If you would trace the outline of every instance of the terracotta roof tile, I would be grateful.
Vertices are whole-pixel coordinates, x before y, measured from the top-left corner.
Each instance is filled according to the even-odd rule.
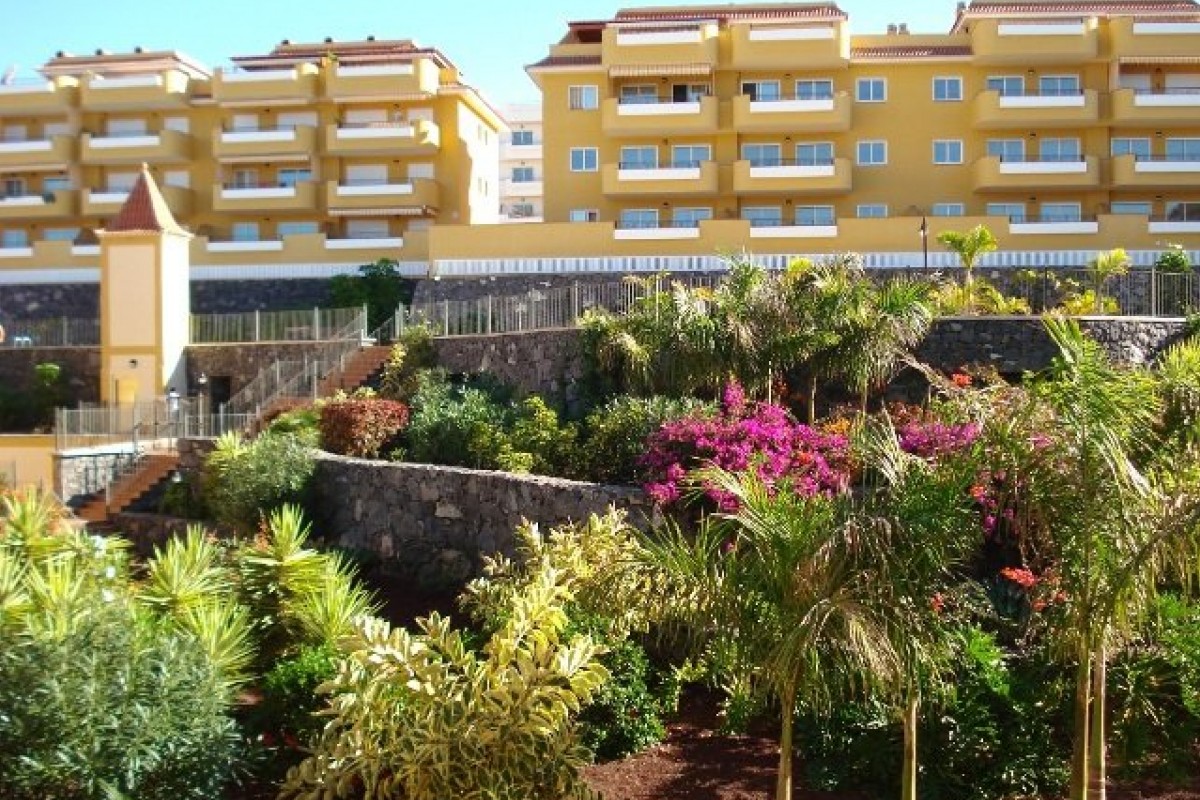
[[[856,47],[851,49],[851,59],[900,59],[968,57],[972,55],[972,49],[968,46],[950,45],[943,46],[933,45],[890,45],[886,46]]]
[[[568,66],[599,66],[601,63],[601,55],[587,55],[581,56],[577,55],[575,56],[549,56],[529,66],[528,68],[534,68]]]
[[[166,233],[187,235],[186,231],[178,225],[164,198],[150,174],[147,167],[143,165],[140,175],[119,212],[110,225],[104,231],[108,233]]]
[[[1097,2],[1085,0],[1081,2],[972,2],[966,10],[971,15],[1004,14],[1111,14],[1171,13],[1200,13],[1200,6],[1192,0],[1101,0]]]
[[[768,19],[824,19],[831,18],[846,19],[846,14],[834,3],[789,3],[789,4],[700,6],[677,8],[659,8],[625,9],[618,11],[614,20],[618,22],[692,20],[717,19],[723,21],[734,21]]]

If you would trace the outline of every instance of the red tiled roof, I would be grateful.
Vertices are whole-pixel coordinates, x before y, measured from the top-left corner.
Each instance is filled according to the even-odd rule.
[[[943,46],[909,45],[890,45],[886,46],[856,47],[851,49],[851,59],[900,59],[968,57],[972,55],[972,49],[968,46],[950,45]]]
[[[713,19],[728,21],[771,19],[826,19],[830,18],[845,19],[847,15],[834,3],[791,3],[785,4],[751,5],[733,4],[676,8],[647,8],[621,9],[615,16],[616,22],[698,20]]]
[[[1078,2],[972,2],[966,9],[967,13],[973,15],[1002,14],[1109,14],[1169,13],[1198,13],[1200,6],[1192,0],[1101,0],[1097,2],[1089,0]]]
[[[186,231],[179,226],[147,168],[144,164],[140,175],[115,219],[104,230],[108,233],[167,233],[187,235]]]
[[[565,66],[597,66],[602,63],[600,55],[585,55],[583,56],[549,56],[529,66],[528,68],[556,67]]]

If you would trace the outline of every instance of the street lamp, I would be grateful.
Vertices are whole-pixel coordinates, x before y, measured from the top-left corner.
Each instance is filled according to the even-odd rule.
[[[198,377],[196,383],[199,388],[198,397],[199,412],[198,429],[197,433],[200,437],[208,434],[208,421],[206,417],[206,404],[209,380],[207,374],[202,371]]]
[[[923,262],[923,269],[927,274],[929,266],[928,239],[928,230],[927,217],[922,214],[921,224],[919,230],[922,244]]]

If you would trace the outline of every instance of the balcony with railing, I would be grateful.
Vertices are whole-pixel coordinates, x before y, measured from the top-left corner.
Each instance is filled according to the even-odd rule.
[[[698,97],[686,100],[676,100],[668,96],[654,97],[610,97],[603,102],[602,121],[604,134],[611,136],[672,135],[707,134],[714,133],[718,130],[718,99],[711,96]]]
[[[624,220],[616,223],[614,230],[614,239],[627,241],[648,240],[680,240],[701,239],[700,220],[668,220],[638,221]]]
[[[970,32],[975,63],[986,65],[1009,65],[1025,67],[1031,64],[1043,65],[1080,64],[1096,59],[1099,52],[1098,26],[1095,18],[1076,18],[1048,20],[981,19],[973,21]]]
[[[1179,213],[1160,217],[1150,217],[1148,221],[1148,233],[1153,234],[1200,234],[1200,214],[1186,209],[1182,204]]]
[[[992,156],[977,159],[973,168],[975,191],[1021,191],[1035,189],[1094,189],[1101,186],[1099,160],[1093,156],[1049,157],[1027,157],[1020,159],[1009,159]]]
[[[164,164],[184,163],[190,159],[192,138],[189,134],[174,130],[163,130],[159,133],[117,134],[83,134],[80,143],[80,160],[84,165],[135,164],[145,163]]]
[[[849,64],[850,40],[845,22],[828,21],[808,24],[791,23],[787,24],[733,24],[730,29],[731,51],[731,68],[738,70],[788,70],[798,63],[802,63],[806,69],[841,68]]]
[[[53,81],[44,79],[20,80],[0,85],[0,116],[21,116],[54,114],[65,115],[73,105],[73,100],[77,91],[78,81],[72,78],[59,78]]]
[[[785,97],[754,99],[749,95],[738,95],[733,100],[733,120],[735,129],[741,133],[776,133],[843,132],[850,129],[852,104],[847,92],[836,92],[827,96],[811,97]]]
[[[325,93],[331,99],[338,102],[358,101],[378,99],[391,101],[395,98],[416,95],[432,95],[437,93],[439,85],[439,67],[431,58],[416,58],[406,63],[353,64],[336,63],[329,68],[325,76]]]
[[[734,163],[733,182],[734,192],[739,195],[774,194],[785,193],[791,195],[831,195],[849,192],[852,187],[852,166],[847,158],[831,158],[798,161],[790,159],[752,162],[744,159]]]
[[[85,216],[100,217],[108,217],[116,214],[130,195],[128,190],[85,189],[82,193],[81,213]],[[189,188],[167,185],[158,187],[173,215],[180,217],[189,215],[192,210],[192,192]]]
[[[304,64],[292,68],[263,70],[217,70],[212,79],[213,98],[219,104],[232,106],[266,104],[282,102],[298,103],[307,105],[315,102],[318,95],[318,70],[315,65]]]
[[[360,123],[343,122],[327,126],[325,147],[328,154],[339,157],[372,156],[390,155],[403,156],[432,155],[440,149],[440,128],[434,121],[419,120],[410,122],[382,122]]]
[[[41,194],[20,194],[0,196],[0,220],[39,219],[51,219],[76,215],[78,204],[78,193],[73,190],[58,190]]]
[[[1186,87],[1172,87],[1154,91],[1130,88],[1120,89],[1112,93],[1112,122],[1113,126],[1134,127],[1163,126],[1200,126],[1200,80],[1197,85]]]
[[[243,183],[213,185],[213,210],[228,212],[249,211],[312,211],[318,209],[318,199],[315,181],[299,181],[291,184],[269,183],[250,185]]]
[[[435,179],[409,179],[392,182],[371,180],[353,181],[327,181],[326,186],[326,203],[331,214],[344,214],[349,215],[366,210],[376,211],[382,214],[393,213],[412,216],[434,214],[440,206],[440,187]]]
[[[1056,93],[1005,94],[995,90],[987,90],[976,95],[973,105],[974,126],[984,129],[1026,128],[1037,127],[1067,127],[1072,128],[1096,125],[1100,122],[1100,106],[1097,92],[1090,90]]]
[[[219,160],[228,162],[265,160],[282,157],[306,157],[316,153],[316,127],[287,125],[276,127],[234,127],[214,131],[212,140],[213,154]]]
[[[0,139],[0,170],[21,171],[54,170],[65,170],[72,161],[74,138],[65,134],[41,139]]]
[[[602,57],[604,65],[611,68],[652,65],[683,64],[715,66],[718,56],[718,23],[714,21],[670,23],[615,24],[607,26],[602,35]]]
[[[111,77],[89,76],[82,84],[80,91],[81,106],[87,111],[122,111],[160,109],[182,109],[187,107],[190,101],[190,78],[187,73],[177,70],[166,70],[160,73]]]
[[[835,219],[830,218],[826,220],[816,220],[809,222],[774,220],[750,220],[750,237],[765,239],[793,239],[834,238],[838,236],[838,226]]]
[[[272,239],[257,239],[235,238],[227,231],[211,231],[192,240],[192,264],[202,264],[207,276],[219,276],[226,267],[241,272],[246,266],[246,253],[254,253],[255,271],[269,273],[274,265],[317,264],[348,264],[355,265],[387,257],[403,262],[420,260],[414,256],[407,256],[402,252],[408,243],[405,238],[397,235],[381,236],[354,236],[317,233],[295,233]],[[409,267],[402,264],[402,271]]]
[[[1157,21],[1129,16],[1111,18],[1108,24],[1111,49],[1114,56],[1122,58],[1177,56],[1184,53],[1192,54],[1200,52],[1200,21]]]
[[[714,161],[698,162],[678,162],[662,167],[633,163],[606,164],[602,176],[602,189],[605,195],[641,197],[650,196],[669,196],[674,197],[715,195],[718,189],[718,168]]]
[[[1146,156],[1129,154],[1113,157],[1111,182],[1115,188],[1167,189],[1182,188],[1194,188],[1200,181],[1200,152],[1187,154]]]
[[[1028,215],[1009,215],[1009,232],[1014,235],[1072,235],[1095,234],[1099,233],[1099,223],[1095,217],[1085,217],[1077,213],[1059,212]]]

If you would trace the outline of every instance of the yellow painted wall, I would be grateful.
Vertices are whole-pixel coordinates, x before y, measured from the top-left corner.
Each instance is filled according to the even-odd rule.
[[[54,486],[54,470],[53,466],[54,440],[53,435],[0,435],[0,472],[5,476],[6,482],[11,488],[23,488],[39,486],[51,491]]]

